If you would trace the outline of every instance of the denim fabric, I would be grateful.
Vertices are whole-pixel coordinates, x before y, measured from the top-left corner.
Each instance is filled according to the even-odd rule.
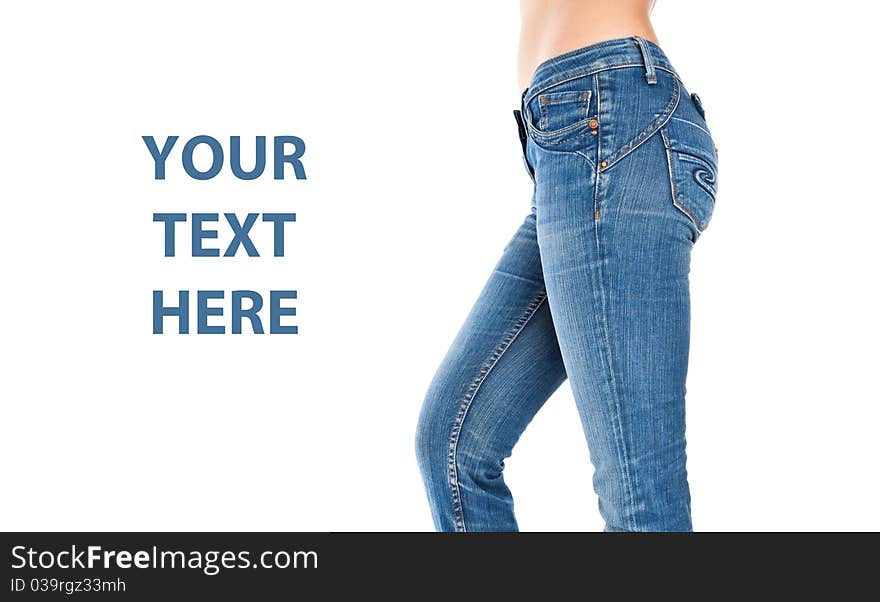
[[[689,94],[659,46],[640,38],[623,38],[592,45],[554,58],[539,66],[516,114],[526,166],[534,182],[531,209],[505,249],[429,387],[419,417],[415,449],[436,528],[443,531],[517,531],[512,495],[503,479],[504,463],[524,429],[551,394],[567,379],[574,394],[594,469],[593,483],[606,531],[690,531],[692,526],[686,466],[685,401],[689,343],[689,264],[693,245],[710,222],[717,188],[717,154],[698,95]]]

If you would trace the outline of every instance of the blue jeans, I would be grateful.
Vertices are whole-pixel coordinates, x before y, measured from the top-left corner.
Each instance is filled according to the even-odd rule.
[[[504,463],[524,429],[551,394],[568,378],[578,409],[594,469],[593,483],[606,531],[690,531],[692,526],[686,466],[685,399],[689,344],[689,269],[691,249],[711,219],[716,191],[717,154],[698,95],[689,94],[660,47],[639,37],[599,43],[561,55],[539,65],[516,113],[526,165],[534,183],[531,210],[507,245],[429,387],[420,414],[415,448],[436,529],[444,531],[517,531],[512,495],[503,479]]]

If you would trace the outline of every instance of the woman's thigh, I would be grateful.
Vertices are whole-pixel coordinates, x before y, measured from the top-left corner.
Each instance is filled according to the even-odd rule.
[[[419,419],[417,450],[437,526],[443,530],[511,530],[515,528],[511,496],[501,477],[503,462],[528,424],[544,403],[566,378],[551,316],[547,305],[534,217],[530,213],[509,242],[431,382]]]

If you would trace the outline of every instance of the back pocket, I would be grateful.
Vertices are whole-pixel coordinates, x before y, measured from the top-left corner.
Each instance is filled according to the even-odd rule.
[[[710,133],[698,124],[673,116],[661,131],[667,155],[673,204],[681,212],[692,222],[696,230],[694,240],[706,229],[713,215],[717,190],[717,153]]]

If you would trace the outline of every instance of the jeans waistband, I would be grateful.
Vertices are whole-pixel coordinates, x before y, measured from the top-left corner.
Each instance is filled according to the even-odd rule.
[[[645,70],[646,84],[656,83],[655,69],[663,69],[677,75],[666,55],[658,45],[641,37],[631,37],[608,40],[567,52],[552,58],[540,64],[536,69],[528,88],[523,93],[523,104],[527,103],[536,95],[554,86],[574,78],[579,77],[607,69],[631,66],[642,66]]]

